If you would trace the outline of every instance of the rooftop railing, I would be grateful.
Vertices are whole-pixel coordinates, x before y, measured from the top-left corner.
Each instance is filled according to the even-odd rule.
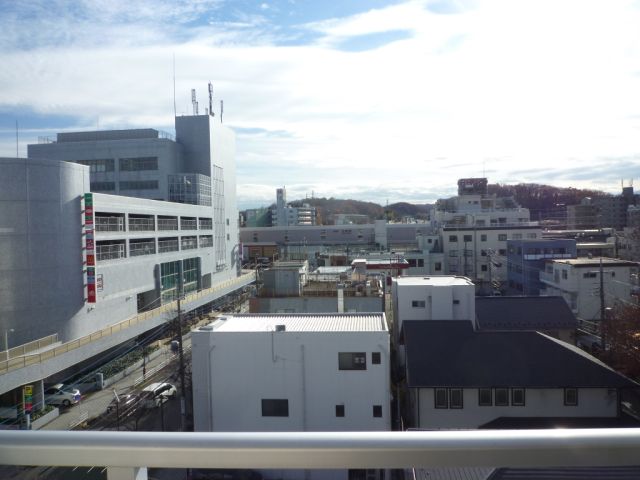
[[[171,468],[290,469],[374,469],[470,467],[576,467],[631,466],[640,464],[640,428],[623,429],[565,429],[535,430],[372,432],[330,432],[190,433],[146,432],[0,431],[0,464],[10,465],[107,467],[107,478],[146,478],[146,467]]]

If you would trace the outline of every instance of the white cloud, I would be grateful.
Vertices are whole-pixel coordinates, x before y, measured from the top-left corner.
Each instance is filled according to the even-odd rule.
[[[189,89],[196,87],[202,105],[208,80],[213,81],[216,100],[225,99],[225,124],[261,132],[238,135],[239,192],[241,199],[264,198],[270,203],[277,185],[286,184],[292,193],[315,189],[318,196],[370,196],[366,199],[382,201],[374,192],[395,192],[399,198],[434,199],[420,193],[454,192],[457,177],[482,175],[484,165],[491,172],[490,181],[541,181],[567,185],[571,178],[555,179],[553,172],[559,166],[588,168],[603,159],[639,154],[640,78],[640,12],[628,2],[567,1],[563,2],[490,0],[451,16],[429,12],[424,3],[412,1],[344,18],[305,25],[308,30],[322,36],[309,45],[278,46],[278,37],[287,34],[256,13],[244,12],[233,22],[216,17],[196,27],[173,24],[176,17],[191,21],[211,6],[207,3],[180,3],[177,11],[163,1],[154,12],[145,12],[151,3],[141,3],[130,11],[122,4],[91,3],[87,11],[97,14],[102,7],[113,9],[103,17],[111,20],[78,26],[63,16],[61,26],[69,29],[68,40],[45,46],[49,34],[18,21],[0,36],[0,45],[12,45],[7,37],[21,28],[40,36],[35,49],[4,48],[0,54],[0,107],[32,109],[38,113],[79,116],[90,129],[99,115],[101,127],[148,126],[171,128],[173,111],[172,54],[176,55],[178,114],[191,112]],[[363,52],[344,52],[333,47],[346,38],[396,30],[411,31],[411,37]],[[617,191],[619,182],[600,178],[592,185]],[[637,164],[630,163],[627,179],[640,174]],[[535,168],[548,173],[542,176],[525,173]]]

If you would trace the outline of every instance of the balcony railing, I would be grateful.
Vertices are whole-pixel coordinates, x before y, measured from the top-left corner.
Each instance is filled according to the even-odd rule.
[[[155,254],[156,250],[155,241],[151,241],[139,242],[130,242],[129,249],[129,253],[131,257],[145,255]]]
[[[103,217],[95,216],[95,227],[96,231],[107,232],[117,232],[124,231],[124,218],[120,217]]]
[[[165,468],[298,469],[378,469],[480,467],[596,467],[637,465],[640,448],[640,428],[618,429],[582,429],[467,431],[372,432],[280,432],[200,433],[73,431],[0,431],[0,464],[39,466],[66,466],[107,467],[107,478],[146,479],[146,467]]]
[[[178,239],[176,238],[174,239],[170,239],[158,240],[158,252],[161,253],[171,252],[179,250],[179,246]]]
[[[96,257],[97,261],[103,261],[117,259],[125,257],[125,246],[122,242],[122,244],[114,244],[102,245],[100,244],[96,245]]]
[[[154,218],[129,218],[129,231],[155,231],[155,225]]]
[[[197,228],[197,220],[195,219],[189,219],[181,218],[180,222],[180,226],[181,230],[196,230]]]
[[[178,230],[178,222],[177,218],[158,218],[157,223],[158,221],[158,230]]]

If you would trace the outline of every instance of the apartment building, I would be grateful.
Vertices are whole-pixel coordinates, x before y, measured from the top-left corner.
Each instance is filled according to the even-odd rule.
[[[298,207],[294,207],[288,204],[286,198],[286,188],[277,188],[276,195],[276,203],[275,207],[271,209],[271,221],[273,226],[311,226],[316,225],[316,209],[307,204]]]
[[[601,316],[600,288],[601,272],[605,307],[611,307],[617,302],[629,302],[633,300],[631,294],[634,289],[640,263],[610,258],[577,258],[579,259],[555,260],[546,261],[545,271],[540,273],[540,280],[545,286],[542,295],[562,296],[578,318],[586,321],[599,320]]]
[[[552,259],[568,259],[577,257],[576,241],[571,239],[538,239],[534,240],[507,240],[507,274],[508,290],[514,294],[529,295],[537,296],[544,285],[540,282],[539,274],[544,271],[546,261]]]

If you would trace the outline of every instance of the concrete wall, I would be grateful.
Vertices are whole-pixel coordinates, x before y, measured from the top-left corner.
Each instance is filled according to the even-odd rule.
[[[89,167],[63,162],[49,162],[43,160],[0,158],[0,280],[0,316],[2,329],[14,329],[8,335],[10,347],[65,330],[71,318],[84,307],[81,217],[80,196],[89,189]]]
[[[388,332],[216,332],[199,330],[192,333],[194,416],[195,431],[390,431],[389,338]],[[343,371],[338,369],[338,352],[367,352],[367,369]],[[288,399],[289,417],[262,417],[261,410],[261,399]],[[371,365],[371,352],[381,352],[381,365]],[[382,405],[382,418],[373,418],[373,405]],[[336,417],[335,405],[345,405],[345,417]]]
[[[463,428],[474,429],[499,417],[616,417],[618,413],[618,399],[616,390],[610,390],[606,388],[578,388],[578,406],[564,406],[564,390],[560,388],[527,388],[525,392],[525,406],[478,406],[478,389],[472,388],[463,388],[463,409],[435,409],[434,388],[420,388],[413,391],[414,402],[419,405],[416,419],[420,428],[431,429],[458,429]]]

